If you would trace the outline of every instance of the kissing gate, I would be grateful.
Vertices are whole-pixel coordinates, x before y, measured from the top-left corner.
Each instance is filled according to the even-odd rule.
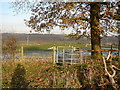
[[[76,47],[70,46],[59,46],[55,47],[52,47],[54,55],[53,54],[54,58],[53,61],[54,59],[54,63],[62,65],[69,65],[82,63],[82,53],[80,53],[76,52]]]

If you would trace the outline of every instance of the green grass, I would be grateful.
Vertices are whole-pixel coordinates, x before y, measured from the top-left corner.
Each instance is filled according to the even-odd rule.
[[[101,47],[103,48],[111,48],[111,45],[105,45],[103,46]],[[112,48],[118,48],[118,46],[112,46]]]
[[[70,46],[79,47],[81,49],[90,49],[91,47],[91,45],[86,46],[81,44],[65,43],[63,42],[50,43],[48,42],[43,42],[39,44],[36,44],[31,42],[29,45],[24,44],[23,46],[25,51],[37,51],[44,50],[48,50],[48,48],[55,46]],[[110,44],[109,46],[107,45],[101,46],[103,48],[111,48]],[[117,48],[117,46],[113,46],[113,48]],[[26,42],[21,42],[24,43]]]
[[[79,44],[70,44],[56,43],[44,43],[37,45],[38,44],[25,45],[24,46],[24,50],[27,51],[35,51],[44,50],[48,50],[48,48],[55,46],[72,46],[82,48],[90,48],[90,46],[85,47],[87,46]]]
[[[19,80],[18,84],[21,80],[24,84],[26,81],[27,83],[30,82],[27,88],[52,88],[50,87],[59,88],[79,88],[86,85],[87,86],[89,82],[88,79],[85,78],[84,75],[89,75],[89,68],[93,69],[94,67],[95,72],[103,72],[105,71],[101,71],[103,66],[101,68],[102,61],[97,63],[91,63],[92,60],[86,60],[89,62],[79,65],[67,65],[61,66],[51,63],[53,62],[47,61],[49,62],[44,61],[40,60],[42,61],[30,60],[32,61],[2,61],[2,87],[5,88],[10,88],[11,86],[12,78],[16,79],[20,79]],[[95,78],[93,79],[97,80],[96,82],[100,81],[99,78],[100,78],[102,74],[103,73],[97,73],[97,77],[95,73]],[[118,83],[120,83],[120,76],[120,72],[116,72],[118,73],[115,75],[116,80],[119,81]],[[119,68],[120,62],[118,61],[114,61],[113,64]],[[23,68],[18,67],[18,64],[22,66]],[[108,79],[105,76],[102,76],[102,77],[107,79],[104,80]],[[23,78],[24,81],[22,81]],[[93,80],[92,82],[94,82],[96,84]],[[19,73],[16,73],[17,72]],[[24,74],[21,74],[22,73]],[[94,76],[94,73],[93,74]]]
[[[45,63],[47,62],[37,61],[15,61],[17,62],[9,61],[7,62],[3,61],[2,66],[3,66],[2,69],[3,72],[1,73],[3,74],[2,77],[2,82],[3,80],[2,85],[3,83],[2,87],[5,88],[11,87],[12,78],[16,78],[19,79],[22,77],[12,77],[14,76],[16,71],[20,74],[23,72],[19,72],[20,68],[18,68],[18,64],[22,65],[24,67],[25,71],[25,75],[23,75],[25,79],[26,82],[33,81],[29,84],[28,88],[33,87],[35,87],[37,84],[37,87],[41,87],[43,88],[45,87],[50,88],[50,81],[53,80],[53,76],[55,73],[55,76],[54,76],[57,82],[56,83],[54,87],[59,88],[59,87],[63,87],[65,83],[64,79],[66,75],[69,76],[65,78],[69,78],[72,73],[74,73],[74,70],[76,69],[71,69],[75,67],[70,66],[59,66],[54,64],[50,62]],[[71,85],[71,87],[76,83],[74,82],[75,83]],[[79,87],[81,86],[76,85]],[[69,73],[66,72],[70,71],[69,72]],[[72,80],[74,80],[73,78]],[[40,86],[39,84],[40,82]]]

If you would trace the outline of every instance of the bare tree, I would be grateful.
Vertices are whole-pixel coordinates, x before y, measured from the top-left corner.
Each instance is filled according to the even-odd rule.
[[[12,60],[15,60],[15,55],[17,51],[17,46],[18,48],[17,43],[17,38],[13,36],[8,36],[8,38],[5,42],[4,40],[3,47],[3,53],[5,54],[9,54],[11,56]]]

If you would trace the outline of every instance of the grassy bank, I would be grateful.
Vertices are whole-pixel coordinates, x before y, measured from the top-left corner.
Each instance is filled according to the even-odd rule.
[[[88,49],[92,48],[91,47],[90,45],[86,45],[88,46],[81,44],[71,44],[57,43],[51,43],[43,42],[45,43],[37,44],[23,45],[25,51],[37,51],[44,50],[48,50],[48,48],[55,46],[72,46],[77,47],[81,49],[85,49],[83,50]],[[109,46],[108,46],[105,45],[100,47],[104,48],[111,48],[111,46]],[[112,48],[117,48],[117,46],[113,46]]]
[[[79,44],[71,44],[57,43],[43,43],[41,44],[34,44],[28,45],[24,45],[24,50],[27,51],[35,51],[39,50],[37,51],[42,50],[48,50],[48,48],[55,46],[72,46],[82,48],[90,48],[90,46],[87,46]]]
[[[15,88],[13,87],[22,88],[84,88],[88,90],[88,89],[92,88],[96,89],[97,88],[104,88],[111,89],[111,85],[110,84],[109,79],[105,73],[103,65],[104,64],[100,61],[96,61],[90,60],[88,59],[86,63],[79,65],[68,65],[60,66],[48,61],[13,61],[3,61],[2,64],[2,87],[5,88]],[[120,72],[117,72],[117,73],[114,78],[118,87],[120,84]],[[119,68],[120,68],[120,62],[118,61],[113,61],[115,62],[111,62],[115,65]],[[100,83],[103,86],[99,86]]]
[[[81,86],[78,80],[74,78],[76,76],[71,74],[75,72],[75,69],[70,66],[60,66],[50,63],[52,62],[38,61],[20,61],[22,62],[18,61],[17,62],[7,61],[3,61],[2,66],[3,66],[2,69],[3,77],[2,75],[3,82],[3,86],[1,87],[6,88],[10,88],[22,86],[22,87],[33,88],[48,88],[52,87],[56,88],[65,87],[81,87]],[[65,86],[64,86],[66,83],[66,79],[68,79],[67,83],[69,84]],[[21,84],[22,83],[24,84]],[[20,86],[17,86],[18,85]]]

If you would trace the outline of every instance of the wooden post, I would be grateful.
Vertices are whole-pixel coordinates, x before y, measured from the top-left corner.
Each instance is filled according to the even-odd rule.
[[[73,58],[71,53],[71,66],[73,64],[72,59]]]
[[[80,64],[83,64],[83,58],[82,51],[80,51]]]
[[[113,47],[111,44],[111,50],[112,52]]]
[[[24,51],[23,50],[23,45],[21,48],[21,60],[23,60]]]
[[[57,52],[56,59],[56,63],[58,63],[58,53],[59,55],[58,50],[58,46],[57,48]]]
[[[56,47],[53,47],[53,62],[55,65],[56,61]]]
[[[65,61],[64,60],[64,56],[65,52],[63,47],[63,66]]]
[[[72,62],[73,58],[73,45],[72,47],[71,51],[72,49],[71,58],[71,66],[73,64],[73,60]]]

